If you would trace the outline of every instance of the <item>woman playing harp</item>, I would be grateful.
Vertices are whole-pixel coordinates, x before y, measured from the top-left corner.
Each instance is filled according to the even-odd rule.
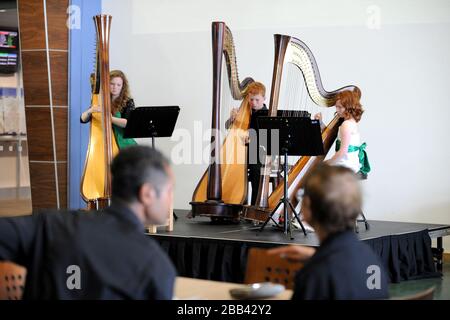
[[[123,138],[125,128],[130,114],[135,108],[134,100],[131,98],[128,79],[121,70],[114,70],[110,72],[110,85],[111,107],[111,120],[113,130],[119,149],[136,144],[135,140],[131,138]],[[101,112],[99,105],[91,105],[90,108],[83,112],[80,118],[80,122],[87,123],[91,121],[93,112]]]
[[[327,123],[322,132],[322,138],[326,154],[336,139],[339,125],[341,121],[338,116],[334,116],[334,111],[331,107],[335,105],[336,99],[339,92],[356,90],[356,86],[348,86],[329,92],[324,89],[316,61],[310,49],[301,41],[293,37],[282,35],[275,35],[275,57],[269,111],[273,117],[277,110],[300,110],[307,111],[306,114],[313,114],[319,111],[318,107],[322,108],[324,122]],[[280,183],[270,194],[269,187],[269,169],[271,159],[267,157],[268,164],[262,172],[259,193],[255,206],[244,207],[244,217],[251,220],[265,221],[283,196],[283,183]],[[324,156],[316,157],[303,156],[301,157],[290,157],[289,162],[292,166],[288,174],[288,195],[292,202],[296,203],[295,194],[302,185],[305,174],[323,160]]]
[[[343,121],[338,132],[338,138],[336,141],[336,152],[330,159],[325,162],[331,165],[339,165],[349,168],[362,177],[365,177],[370,171],[370,166],[365,148],[366,148],[366,143],[361,143],[361,139],[358,124],[364,112],[360,103],[361,93],[357,87],[354,91],[343,91],[338,94],[336,104],[336,113]],[[314,117],[322,122],[322,113],[317,113]]]

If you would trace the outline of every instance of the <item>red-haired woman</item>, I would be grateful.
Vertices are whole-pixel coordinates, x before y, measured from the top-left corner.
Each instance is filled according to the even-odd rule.
[[[361,143],[360,132],[359,134],[358,124],[364,111],[360,103],[361,91],[357,88],[352,91],[347,90],[339,93],[336,102],[336,112],[339,117],[345,119],[339,128],[338,137],[336,144],[336,153],[328,160],[325,162],[331,165],[338,165],[350,168],[356,173],[357,173],[365,177],[370,170],[370,167],[365,149],[366,147],[366,143]],[[317,114],[315,118],[321,120],[321,114]]]
[[[123,138],[124,131],[130,112],[135,109],[134,102],[130,95],[128,80],[123,72],[119,70],[114,70],[110,72],[110,83],[111,105],[111,111],[112,115],[111,121],[113,126],[113,130],[119,149],[136,144],[135,140]],[[101,112],[101,109],[97,106],[89,106],[91,107],[81,114],[80,120],[82,123],[86,123],[90,121],[93,112]]]

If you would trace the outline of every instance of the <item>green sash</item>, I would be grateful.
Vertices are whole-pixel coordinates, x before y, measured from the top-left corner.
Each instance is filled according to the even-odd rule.
[[[365,144],[367,143],[364,143],[360,146],[349,145],[348,150],[348,152],[354,152],[358,151],[358,156],[361,167],[360,172],[364,174],[370,173],[371,169],[366,151],[365,149],[367,145]],[[341,141],[338,139],[336,142],[336,152],[340,150],[341,145]]]
[[[136,145],[136,141],[132,138],[125,138],[123,137],[124,133],[124,128],[118,127],[120,126],[113,125],[113,129],[114,133],[118,146],[119,150],[125,148],[129,146]],[[120,112],[116,112],[115,117],[120,118],[121,118],[121,114]]]

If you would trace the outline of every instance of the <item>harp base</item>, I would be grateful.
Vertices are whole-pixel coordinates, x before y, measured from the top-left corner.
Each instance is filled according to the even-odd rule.
[[[242,213],[243,219],[248,220],[260,222],[265,222],[270,215],[272,211],[270,208],[259,207],[253,206],[243,206],[242,211]]]
[[[239,222],[240,217],[240,213],[242,209],[242,205],[230,204],[225,203],[220,201],[213,201],[209,200],[204,202],[190,202],[192,209],[192,217],[201,216],[210,217],[212,221],[229,220],[235,222]]]

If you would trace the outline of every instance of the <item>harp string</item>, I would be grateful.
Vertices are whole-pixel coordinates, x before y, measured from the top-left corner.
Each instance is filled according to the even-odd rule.
[[[221,146],[228,134],[230,135],[231,124],[229,128],[226,128],[226,124],[230,117],[231,112],[233,108],[239,109],[240,105],[242,101],[233,98],[229,84],[229,78],[225,56],[222,63],[221,98],[220,119],[220,128]],[[222,163],[231,163],[238,159],[233,159],[233,153],[229,150],[223,153],[228,159],[222,159]],[[227,144],[224,148],[231,147],[233,144],[230,138],[233,140],[239,139],[238,138],[237,132],[232,132],[233,135],[228,138]],[[234,141],[234,143],[238,143],[238,141]]]
[[[322,107],[315,104],[309,96],[303,74],[297,66],[291,63],[286,63],[283,70],[283,74],[281,83],[279,103],[279,110],[284,110],[281,115],[286,115],[288,109],[290,111],[294,110],[294,116],[301,116],[303,111],[307,111],[313,118],[316,113],[322,113],[322,120],[325,125],[329,124],[335,115],[335,107]],[[289,156],[289,164],[294,164],[298,157]]]
[[[302,111],[306,111],[310,112],[308,102],[309,96],[307,92],[302,74],[298,67],[290,63],[286,63],[283,70],[282,80],[281,81],[280,94],[278,107],[279,111],[278,114],[282,116],[302,116]],[[291,166],[298,160],[299,156],[288,156],[288,165]],[[282,158],[278,157],[276,164],[282,164]],[[276,170],[275,166],[272,170]]]

